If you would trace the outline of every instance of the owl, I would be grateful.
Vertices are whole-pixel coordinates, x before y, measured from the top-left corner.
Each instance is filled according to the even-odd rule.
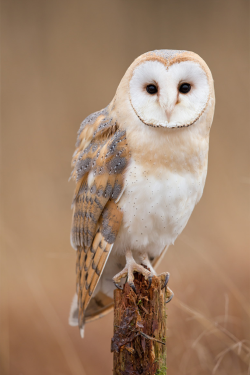
[[[210,71],[203,59],[193,52],[169,50],[157,50],[140,55],[127,70],[118,87],[114,98],[107,107],[87,117],[82,123],[78,132],[76,150],[73,156],[73,169],[71,177],[75,180],[76,186],[73,201],[73,217],[71,235],[71,243],[76,252],[76,294],[72,303],[69,321],[70,325],[78,325],[83,336],[85,322],[93,320],[104,315],[113,308],[113,292],[115,287],[121,287],[120,283],[124,277],[134,290],[133,273],[137,271],[150,281],[156,273],[153,267],[160,262],[168,246],[173,243],[186,225],[195,206],[202,196],[207,172],[209,136],[213,118],[215,101],[213,79]],[[169,276],[167,272],[165,276],[165,286]]]

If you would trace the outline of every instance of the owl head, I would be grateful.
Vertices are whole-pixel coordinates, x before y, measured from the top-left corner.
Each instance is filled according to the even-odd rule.
[[[191,126],[202,116],[209,104],[214,103],[214,96],[213,79],[210,71],[206,63],[196,54],[192,52],[167,50],[158,50],[143,54],[134,61],[128,69],[123,78],[117,90],[116,96],[117,100],[128,101],[132,109],[140,122],[148,126],[166,128],[179,128]]]

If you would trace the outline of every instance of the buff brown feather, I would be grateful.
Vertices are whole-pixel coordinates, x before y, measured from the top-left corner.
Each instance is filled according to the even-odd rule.
[[[77,182],[73,202],[73,217],[71,234],[72,244],[77,250],[76,275],[76,283],[79,309],[78,320],[80,329],[84,324],[86,310],[99,280],[120,227],[122,219],[122,213],[114,203],[123,190],[124,173],[128,163],[129,155],[125,132],[120,130],[117,124],[109,117],[107,108],[88,117],[82,124],[78,133],[77,148],[74,154],[72,163],[73,167],[72,178]]]

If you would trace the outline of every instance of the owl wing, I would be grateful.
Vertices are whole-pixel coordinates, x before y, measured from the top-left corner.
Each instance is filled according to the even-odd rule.
[[[76,150],[73,156],[73,168],[72,177],[76,182],[76,188],[73,201],[73,217],[71,235],[71,244],[77,251],[76,274],[76,281],[78,301],[78,320],[79,328],[83,326],[85,319],[85,312],[102,273],[120,227],[122,219],[122,213],[118,208],[116,201],[123,192],[123,179],[125,169],[128,163],[129,155],[125,131],[120,130],[118,126],[109,115],[108,110],[105,109],[90,116],[82,123],[78,135]]]

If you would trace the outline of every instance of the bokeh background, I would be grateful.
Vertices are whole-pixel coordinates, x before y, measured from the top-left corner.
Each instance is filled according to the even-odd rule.
[[[249,169],[250,159],[249,132],[249,0],[180,0],[176,1],[164,0],[2,0],[1,5],[1,75],[2,93],[1,116],[1,232],[0,287],[0,375],[108,375],[112,373],[112,357],[110,350],[113,314],[87,325],[85,340],[80,339],[78,329],[67,326],[68,314],[75,287],[75,251],[70,247],[69,238],[72,214],[70,208],[74,184],[67,182],[71,171],[70,164],[79,125],[87,115],[106,106],[111,100],[126,69],[135,58],[146,51],[157,49],[186,49],[200,54],[208,64],[214,76],[217,102],[214,121],[211,132],[208,176],[203,197],[182,234],[168,252],[158,271],[168,270],[171,274],[170,285],[176,296],[168,307],[168,375],[244,375],[249,374],[250,305],[249,300],[250,246],[249,195],[250,182]]]

